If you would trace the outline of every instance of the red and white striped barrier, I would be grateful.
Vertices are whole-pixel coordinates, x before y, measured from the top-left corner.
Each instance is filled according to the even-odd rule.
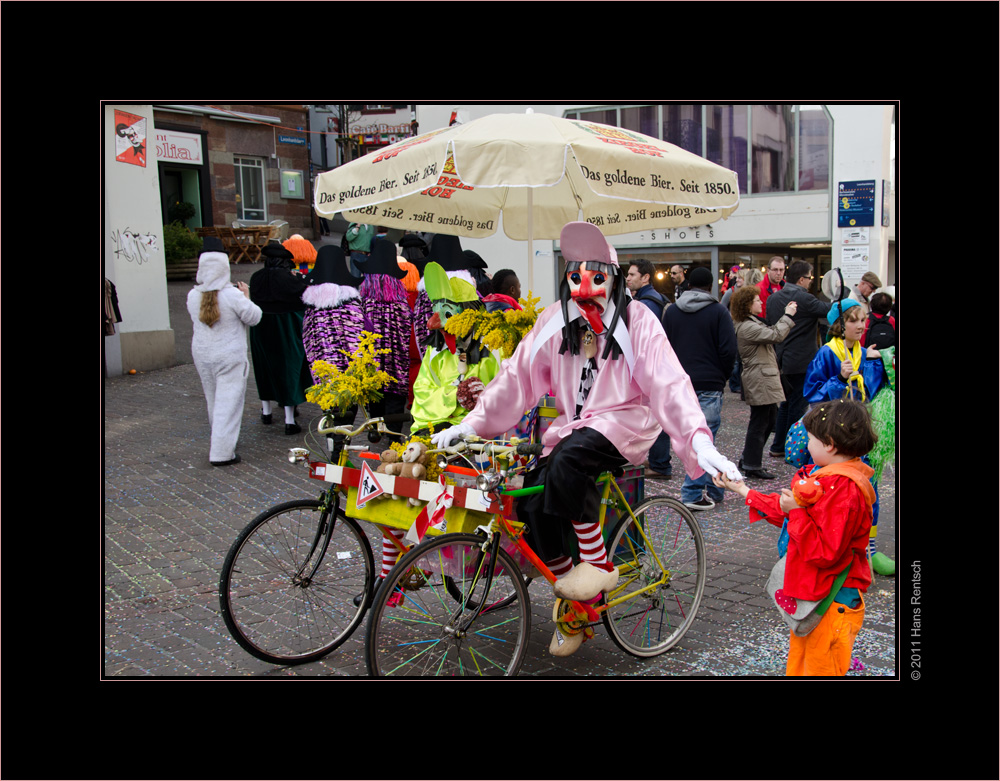
[[[395,496],[427,502],[438,500],[442,492],[442,487],[439,483],[379,473],[372,473],[383,496]],[[502,504],[498,503],[495,498],[477,489],[458,486],[446,486],[452,501],[452,507],[459,507],[486,513],[502,513],[509,516],[512,502],[511,497],[500,497]],[[358,488],[361,484],[362,470],[350,467],[345,467],[323,462],[310,462],[310,477],[343,486]],[[381,497],[372,501],[381,501]]]

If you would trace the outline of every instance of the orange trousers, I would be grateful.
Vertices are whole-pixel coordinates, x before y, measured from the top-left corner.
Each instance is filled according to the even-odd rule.
[[[786,672],[786,676],[844,676],[850,667],[855,639],[863,623],[865,608],[863,598],[861,604],[853,609],[837,602],[832,603],[815,629],[805,637],[798,637],[790,632],[790,644]]]

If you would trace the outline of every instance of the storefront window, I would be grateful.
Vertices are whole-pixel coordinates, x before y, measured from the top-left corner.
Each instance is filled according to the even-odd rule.
[[[795,189],[794,168],[794,114],[791,106],[769,104],[753,106],[751,126],[752,140],[752,193],[761,193],[791,191]]]
[[[827,190],[830,185],[830,162],[833,128],[830,116],[824,107],[775,104],[753,105],[660,104],[568,112],[567,117],[621,127],[661,139],[736,172],[741,194]]]
[[[621,116],[620,125],[623,129],[635,131],[654,138],[658,138],[657,125],[657,110],[654,105],[622,108],[620,112]]]
[[[259,158],[234,157],[237,204],[237,219],[249,221],[266,221],[266,204],[264,174],[264,161]]]
[[[617,109],[610,109],[600,110],[585,112],[580,112],[579,117],[580,121],[585,121],[614,126],[618,126]]]
[[[823,108],[819,106],[798,106],[799,117],[798,190],[803,191],[829,189],[829,156],[831,144],[830,133],[830,120]]]
[[[706,158],[737,173],[740,193],[747,194],[748,171],[747,146],[747,106],[733,105],[712,105],[707,107],[706,116]]]
[[[664,104],[662,108],[662,140],[675,145],[700,156],[703,154],[702,127],[702,104],[684,105]]]

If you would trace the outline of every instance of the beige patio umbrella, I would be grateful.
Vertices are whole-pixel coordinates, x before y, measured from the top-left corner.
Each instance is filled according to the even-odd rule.
[[[341,213],[347,221],[481,239],[502,229],[509,238],[528,242],[529,270],[533,271],[532,239],[557,239],[564,224],[578,219],[594,223],[607,235],[676,227],[704,225],[729,216],[740,204],[736,173],[671,144],[632,131],[591,122],[530,113],[493,114],[468,123],[406,139],[320,175],[316,183],[314,205],[321,218]]]

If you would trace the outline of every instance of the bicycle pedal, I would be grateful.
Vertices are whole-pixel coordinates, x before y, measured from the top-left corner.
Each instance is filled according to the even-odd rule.
[[[582,631],[592,631],[588,620],[597,623],[598,615],[592,608],[588,609],[588,606],[581,605],[583,611],[575,607],[573,601],[557,598],[554,604],[552,618],[562,629],[565,634],[575,634]]]

